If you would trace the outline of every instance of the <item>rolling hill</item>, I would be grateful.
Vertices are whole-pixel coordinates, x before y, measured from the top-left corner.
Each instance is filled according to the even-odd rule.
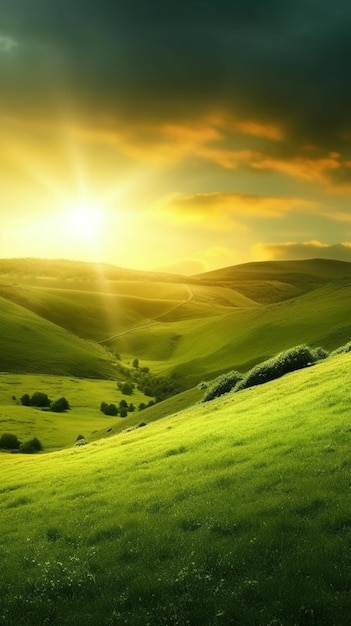
[[[127,364],[136,357],[158,374],[176,376],[183,388],[192,386],[204,378],[211,378],[231,368],[243,371],[279,351],[302,342],[331,349],[350,339],[351,264],[319,259],[306,261],[253,263],[219,270],[195,277],[176,277],[81,263],[16,259],[0,261],[0,294],[3,306],[0,312],[4,358],[3,369],[11,372],[13,367],[37,373],[48,365],[50,372],[85,375],[110,375],[114,352]],[[15,310],[29,320],[36,332],[22,332],[22,326],[16,321]],[[15,351],[7,350],[7,337],[14,341]],[[88,364],[81,369],[74,364],[81,358]],[[14,318],[10,328],[10,307]],[[80,354],[73,357],[73,345]],[[64,362],[70,365],[65,369]]]
[[[350,485],[350,449],[349,390],[351,354],[326,359],[314,366],[260,386],[226,396],[205,405],[198,405],[152,424],[90,445],[33,457],[1,454],[0,622],[6,626],[57,623],[68,626],[81,622],[86,626],[122,624],[133,626],[220,625],[347,626],[349,622],[351,576],[350,572],[351,510],[348,497]]]

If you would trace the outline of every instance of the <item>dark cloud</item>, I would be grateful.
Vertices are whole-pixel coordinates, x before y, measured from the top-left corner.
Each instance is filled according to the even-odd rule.
[[[292,139],[299,145],[310,142],[323,149],[348,151],[349,112],[351,107],[351,83],[349,76],[351,4],[346,0],[298,0],[288,3],[277,0],[203,0],[170,2],[154,0],[25,0],[3,0],[0,5],[1,36],[11,38],[19,44],[12,55],[2,55],[0,69],[6,105],[25,104],[23,98],[34,106],[51,98],[50,85],[63,86],[81,108],[110,115],[117,112],[132,117],[176,117],[193,116],[217,106],[259,119],[280,121],[290,126]]]

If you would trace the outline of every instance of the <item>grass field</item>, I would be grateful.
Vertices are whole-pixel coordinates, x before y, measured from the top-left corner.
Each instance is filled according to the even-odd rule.
[[[107,416],[100,411],[101,402],[113,403],[117,405],[123,399],[137,408],[141,402],[147,403],[150,399],[136,389],[131,396],[124,395],[118,390],[115,380],[92,380],[59,376],[38,375],[0,374],[0,437],[5,431],[16,435],[20,441],[27,441],[35,437],[39,438],[43,446],[45,453],[73,445],[78,435],[83,435],[88,442],[102,436],[107,436],[108,432],[117,432],[139,423],[143,416],[141,412],[129,413],[127,418]],[[46,393],[52,401],[63,396],[69,401],[71,410],[59,414],[41,410],[37,408],[22,406],[19,399],[27,392],[30,396],[36,391],[41,391]]]
[[[142,428],[82,447],[34,456],[1,454],[0,623],[9,626],[40,624],[155,626],[235,624],[253,626],[345,626],[349,625],[351,577],[351,506],[349,496],[351,475],[350,354],[334,357],[269,383],[190,408]]]
[[[212,378],[229,369],[247,370],[256,363],[284,349],[303,342],[331,349],[348,341],[351,333],[350,313],[351,281],[351,267],[349,263],[320,260],[289,262],[254,263],[221,270],[190,279],[152,275],[103,267],[70,262],[19,262],[0,263],[0,304],[2,371],[21,373],[29,372],[96,377],[114,376],[113,352],[121,356],[125,363],[136,357],[158,374],[167,375],[175,374],[184,388],[189,388],[204,378]]]

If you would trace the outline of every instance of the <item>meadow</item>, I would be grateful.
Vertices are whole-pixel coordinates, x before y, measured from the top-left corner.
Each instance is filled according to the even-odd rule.
[[[0,374],[0,433],[7,432],[13,433],[22,441],[26,441],[34,437],[38,437],[46,453],[68,446],[72,446],[80,433],[88,442],[99,436],[103,436],[114,431],[123,430],[132,425],[137,424],[142,420],[142,412],[131,413],[125,418],[104,415],[100,410],[101,402],[113,403],[117,405],[123,399],[137,408],[141,402],[146,403],[151,399],[136,389],[131,396],[124,395],[117,389],[116,380],[94,380],[61,376],[24,374]],[[21,406],[20,398],[26,393],[32,395],[36,390],[47,394],[52,401],[63,396],[69,401],[71,410],[59,414],[33,407]]]
[[[29,260],[0,261],[0,433],[14,433],[23,441],[38,436],[45,450],[37,454],[0,452],[0,624],[7,626],[57,625],[112,626],[348,626],[351,607],[351,509],[349,498],[351,482],[350,353],[332,356],[277,379],[201,402],[217,376],[235,369],[249,381],[250,369],[280,353],[303,343],[330,351],[350,341],[351,266],[347,263],[320,261],[250,264],[194,277],[174,277],[78,263]],[[139,371],[163,381],[162,392],[170,383],[180,392],[128,417],[109,417],[100,411],[101,402],[147,404],[151,398],[135,387],[131,395],[123,395],[116,382],[131,382]],[[72,409],[60,414],[20,405],[21,396],[42,390],[53,400],[65,395]],[[78,435],[83,435],[87,445],[74,446]]]
[[[299,626],[307,624],[344,626],[349,623],[351,576],[351,509],[348,496],[351,476],[350,376],[351,354],[334,357],[270,383],[225,396],[206,404],[199,404],[141,428],[79,447],[35,456],[1,454],[1,573],[0,624],[87,624],[169,625],[224,624]]]

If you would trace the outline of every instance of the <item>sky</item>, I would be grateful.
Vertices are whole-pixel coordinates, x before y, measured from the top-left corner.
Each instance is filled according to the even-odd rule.
[[[215,0],[0,0],[0,257],[27,257],[58,258],[105,262],[128,268],[169,271],[190,274],[251,261],[314,258],[330,258],[351,261],[351,86],[349,62],[351,55],[351,3],[347,0]]]

